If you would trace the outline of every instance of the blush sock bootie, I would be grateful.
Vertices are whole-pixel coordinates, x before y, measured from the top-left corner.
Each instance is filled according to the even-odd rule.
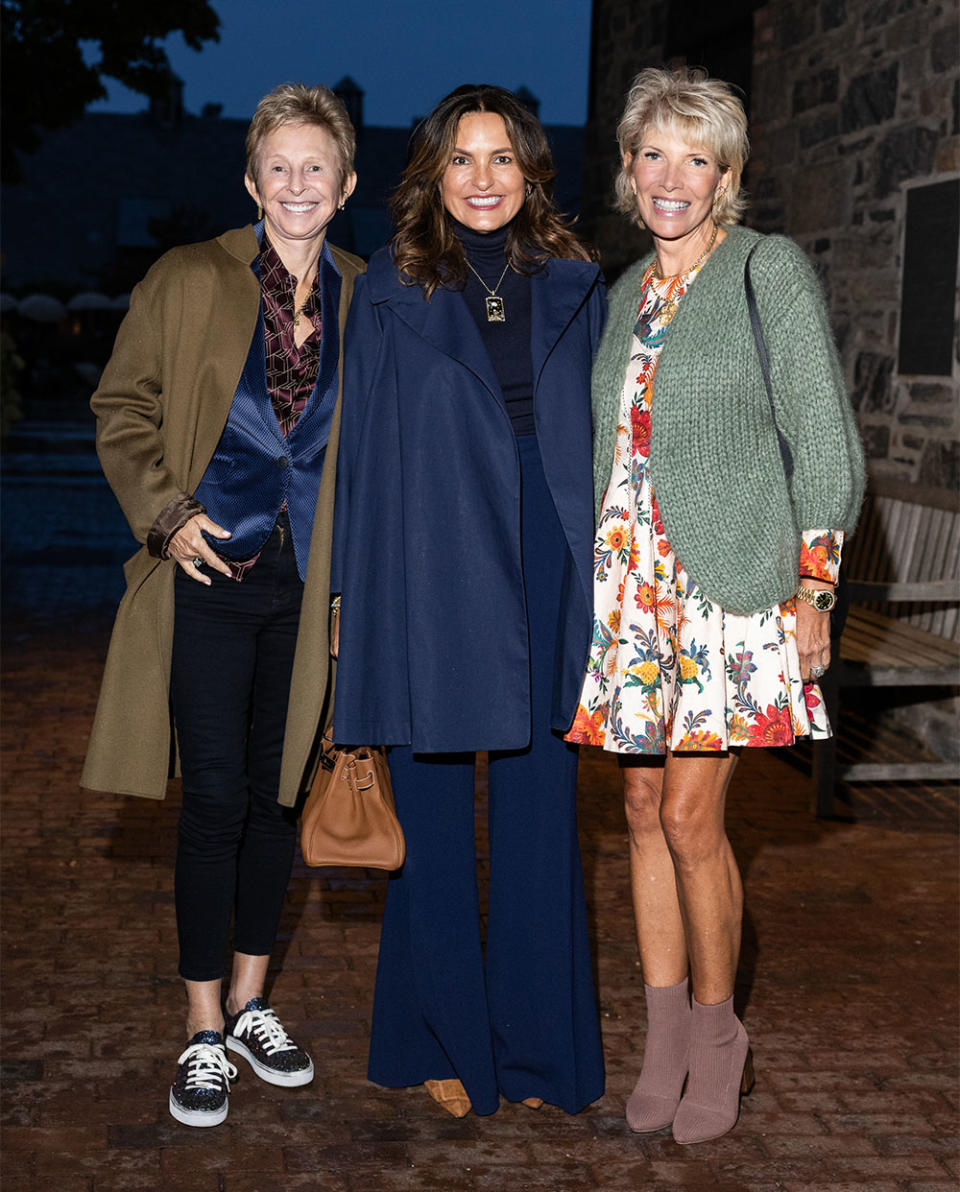
[[[631,1130],[640,1133],[655,1132],[671,1124],[678,1106],[687,1072],[691,1016],[688,982],[686,978],[680,984],[664,987],[645,986],[647,1014],[647,1032],[641,1074],[626,1106],[626,1119]]]
[[[748,1094],[753,1084],[753,1066],[747,1033],[733,1011],[733,997],[715,1005],[700,1005],[694,997],[692,1003],[689,1075],[686,1088],[673,1121],[673,1135],[676,1142],[686,1144],[708,1141],[726,1134],[737,1122],[741,1094]]]

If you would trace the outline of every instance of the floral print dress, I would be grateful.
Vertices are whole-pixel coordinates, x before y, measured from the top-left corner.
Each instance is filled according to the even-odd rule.
[[[652,265],[644,277],[622,398],[614,460],[601,511],[594,551],[594,615],[592,644],[578,708],[567,740],[630,755],[723,750],[736,746],[780,746],[804,736],[823,737],[831,733],[818,686],[802,683],[796,640],[796,613],[793,599],[760,613],[735,616],[710,601],[688,576],[665,535],[651,481],[649,464],[655,371],[668,326],[699,269],[654,287]],[[839,568],[843,532],[813,529],[803,533],[798,574],[835,582]]]

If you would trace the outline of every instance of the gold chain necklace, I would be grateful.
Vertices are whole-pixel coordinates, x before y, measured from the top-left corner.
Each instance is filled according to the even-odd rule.
[[[293,317],[293,326],[295,332],[298,328],[300,320],[313,294],[314,287],[316,283],[316,273],[313,280],[310,284],[307,296],[298,308],[295,306]]]
[[[293,327],[295,331],[297,330],[301,316],[302,316],[309,301],[309,296],[300,307],[295,309],[293,317]]]
[[[717,239],[719,228],[715,222],[712,236],[706,248],[690,267],[678,274],[665,276],[658,272],[659,266],[658,258],[651,276],[651,287],[654,293],[661,301],[660,321],[663,326],[667,326],[671,323],[677,312],[678,304],[677,300],[661,292],[657,287],[657,282],[670,281],[675,281],[684,276],[688,276],[696,271],[706,259],[712,251]]]
[[[470,262],[465,258],[468,267],[475,275],[489,295],[485,300],[487,322],[505,322],[505,309],[503,299],[497,295],[497,291],[500,287],[510,266],[510,261],[506,264],[495,287],[491,289]]]

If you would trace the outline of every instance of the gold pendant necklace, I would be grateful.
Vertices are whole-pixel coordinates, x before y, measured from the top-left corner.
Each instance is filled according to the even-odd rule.
[[[718,237],[719,227],[715,222],[712,236],[706,248],[689,268],[677,274],[666,276],[659,272],[659,259],[657,259],[651,278],[651,287],[662,304],[660,311],[659,320],[663,326],[667,326],[671,323],[677,312],[678,306],[677,300],[662,293],[657,287],[656,282],[675,281],[692,274],[699,268],[712,251]]]
[[[659,312],[659,321],[663,326],[667,326],[671,323],[677,312],[678,304],[675,299],[663,295],[657,288],[656,281],[658,280],[654,274],[651,278],[650,286],[656,297],[660,300],[661,304]]]
[[[503,299],[496,294],[510,266],[508,261],[495,287],[491,289],[470,262],[466,260],[468,267],[475,275],[489,295],[485,300],[487,322],[505,322],[505,309]]]
[[[299,307],[295,307],[293,317],[293,327],[295,332],[298,329],[299,323],[312,296],[316,280],[316,272],[314,278],[309,284],[308,292],[306,297]]]
[[[711,252],[716,242],[719,231],[719,226],[714,223],[713,233],[705,249],[689,268],[685,269],[674,275],[663,275],[659,270],[659,258],[656,258],[656,267],[653,274],[654,279],[658,281],[662,281],[685,276],[695,271],[703,262]]]

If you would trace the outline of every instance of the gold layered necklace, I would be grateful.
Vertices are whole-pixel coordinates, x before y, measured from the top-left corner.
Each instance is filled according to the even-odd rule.
[[[294,332],[298,329],[299,323],[311,299],[316,281],[316,272],[313,279],[309,284],[308,292],[306,297],[302,303],[298,306],[294,302],[293,324]]]
[[[649,283],[654,293],[662,302],[659,319],[663,326],[667,326],[671,323],[677,312],[678,304],[676,298],[672,296],[670,291],[672,285],[675,293],[676,284],[680,279],[693,273],[702,265],[713,249],[718,237],[719,227],[715,222],[712,236],[705,249],[689,268],[675,275],[664,276],[660,271],[660,265],[658,257]],[[657,282],[669,282],[666,294],[658,288]]]
[[[510,265],[508,261],[495,286],[491,289],[470,262],[466,260],[467,265],[477,278],[489,295],[485,298],[486,316],[488,322],[497,322],[501,323],[506,322],[504,300],[496,294],[502,283]]]

